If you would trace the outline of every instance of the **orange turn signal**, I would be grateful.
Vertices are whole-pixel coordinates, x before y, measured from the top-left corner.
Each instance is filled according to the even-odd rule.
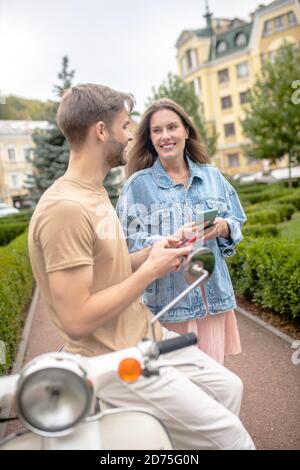
[[[122,360],[119,364],[118,371],[118,373],[121,379],[126,382],[132,382],[136,381],[139,377],[141,375],[142,371],[141,365],[139,361],[133,358],[127,358]]]

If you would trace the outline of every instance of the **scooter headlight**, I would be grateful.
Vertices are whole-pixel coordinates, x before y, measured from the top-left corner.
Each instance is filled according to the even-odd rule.
[[[90,409],[92,400],[93,392],[91,384],[87,379],[86,373],[78,364],[73,361],[71,356],[61,353],[50,356],[42,356],[36,360],[32,361],[23,371],[19,381],[16,395],[18,416],[26,427],[43,436],[50,436],[66,434],[80,421],[86,416]]]

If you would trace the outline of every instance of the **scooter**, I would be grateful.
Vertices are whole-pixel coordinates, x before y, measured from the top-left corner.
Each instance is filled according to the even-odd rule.
[[[100,397],[100,412],[98,398],[101,394],[101,387],[108,379],[110,374],[118,374],[120,379],[131,384],[142,376],[147,377],[158,375],[161,368],[178,365],[186,365],[187,362],[169,361],[163,356],[169,352],[195,344],[197,340],[196,336],[192,333],[163,341],[157,341],[155,335],[155,324],[163,314],[174,306],[194,288],[204,284],[213,272],[215,261],[213,253],[208,248],[199,248],[190,254],[184,263],[183,270],[184,277],[189,285],[184,291],[160,311],[151,321],[149,326],[152,333],[152,340],[147,339],[142,341],[134,347],[107,354],[89,358],[64,352],[47,353],[32,360],[17,374],[0,378],[0,407],[13,397],[18,418],[27,430],[6,437],[0,443],[0,450],[58,450],[62,449],[77,450],[129,450],[148,449],[171,450],[175,448],[168,431],[162,422],[147,409],[131,407],[119,408],[106,408]]]

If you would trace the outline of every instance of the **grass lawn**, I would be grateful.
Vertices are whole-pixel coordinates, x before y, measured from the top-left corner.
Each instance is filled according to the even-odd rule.
[[[300,212],[295,212],[297,213],[294,213],[292,218],[290,221],[281,223],[277,225],[280,231],[279,234],[280,238],[284,238],[296,240],[296,239],[300,239]]]

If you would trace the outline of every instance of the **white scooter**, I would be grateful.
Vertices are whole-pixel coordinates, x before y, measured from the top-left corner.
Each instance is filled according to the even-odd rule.
[[[121,380],[131,383],[143,376],[148,377],[159,374],[160,368],[172,365],[183,365],[183,363],[168,361],[161,355],[194,344],[197,339],[193,333],[162,341],[156,342],[154,327],[156,321],[194,288],[203,284],[213,272],[215,262],[213,253],[206,248],[201,248],[190,254],[184,265],[184,277],[190,286],[155,316],[150,325],[154,340],[143,340],[135,347],[90,358],[63,352],[49,353],[39,356],[26,365],[19,374],[0,377],[0,409],[13,395],[18,418],[27,430],[9,436],[0,442],[0,450],[57,450],[61,449],[128,450],[149,449],[170,450],[174,448],[170,435],[161,421],[146,409],[130,407],[122,408],[104,408],[100,400],[100,411],[96,413],[101,387],[112,373],[118,374]]]

